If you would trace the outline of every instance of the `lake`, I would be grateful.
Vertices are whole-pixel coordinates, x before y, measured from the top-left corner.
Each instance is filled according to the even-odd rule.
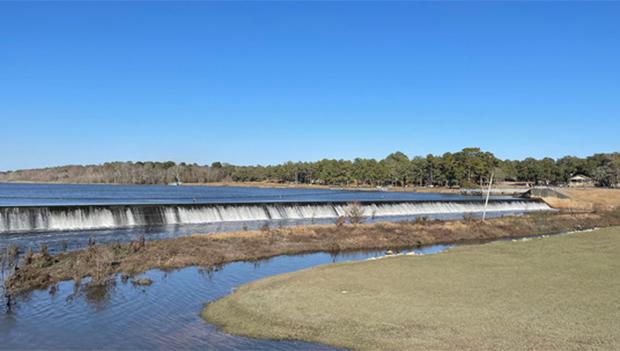
[[[93,184],[36,184],[0,183],[0,206],[40,206],[63,205],[100,205],[123,204],[196,204],[250,202],[291,201],[362,201],[383,200],[406,201],[463,199],[464,197],[458,194],[421,193],[411,192],[365,191],[316,189],[240,187],[226,186],[176,186],[154,185],[115,185]]]
[[[8,184],[0,184],[0,249],[15,244],[23,252],[29,248],[36,250],[44,242],[52,254],[66,248],[70,250],[86,246],[91,239],[98,243],[125,242],[142,238],[156,240],[194,234],[257,229],[263,226],[287,226],[334,223],[337,218],[346,216],[348,204],[355,201],[361,204],[367,222],[411,220],[421,216],[436,219],[459,219],[466,213],[476,216],[481,214],[484,204],[482,198],[455,194],[307,189],[283,189],[243,187],[116,185]],[[505,197],[492,197],[487,210],[489,217],[549,209],[543,203]]]
[[[0,312],[0,349],[169,349],[256,350],[334,350],[330,347],[302,342],[260,340],[229,335],[217,331],[215,327],[203,321],[199,315],[205,303],[229,294],[237,286],[261,278],[329,263],[360,260],[382,255],[383,250],[334,254],[320,253],[276,257],[258,262],[236,262],[214,269],[191,267],[167,272],[152,270],[140,275],[152,279],[154,283],[147,287],[136,286],[117,277],[107,289],[91,291],[70,281],[60,283],[54,290],[36,291],[17,298],[12,309]],[[441,219],[463,218],[462,210],[479,209],[481,199],[452,194],[298,189],[274,189],[241,187],[98,185],[14,184],[0,184],[0,210],[4,210],[3,225],[18,218],[37,229],[37,216],[49,216],[42,223],[56,229],[60,217],[67,223],[83,223],[86,217],[106,223],[105,211],[135,211],[135,221],[139,212],[147,210],[176,211],[176,218],[187,220],[182,211],[201,213],[217,209],[216,223],[160,223],[152,220],[145,225],[123,226],[113,220],[111,228],[38,230],[0,233],[0,250],[13,243],[23,251],[29,247],[36,249],[40,243],[47,243],[52,254],[60,251],[63,242],[68,244],[68,250],[84,247],[90,237],[99,243],[133,240],[143,236],[149,241],[191,234],[255,228],[267,224],[276,226],[334,222],[332,218],[314,218],[318,208],[337,215],[348,202],[357,202],[388,215],[367,217],[366,221],[414,219],[424,211],[436,211],[429,217]],[[489,213],[494,216],[519,213],[518,206],[537,206],[536,203],[496,196],[491,203],[507,210]],[[418,253],[432,253],[444,250],[446,246],[438,245],[414,250]],[[263,212],[269,219],[255,220]],[[250,220],[226,220],[227,218],[254,218]],[[301,218],[308,210],[312,214]],[[0,302],[6,303],[3,293]]]

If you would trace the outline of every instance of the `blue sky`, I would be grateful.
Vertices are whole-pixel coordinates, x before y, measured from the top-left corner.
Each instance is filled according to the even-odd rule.
[[[383,157],[396,149],[411,155],[456,151],[468,146],[479,146],[503,158],[579,155],[620,150],[620,3],[553,2],[410,3],[406,2],[322,2],[102,3],[39,3],[1,2],[0,15],[0,170],[117,160],[168,160],[205,163],[224,161],[240,164],[274,163],[290,160],[314,160],[325,158]]]

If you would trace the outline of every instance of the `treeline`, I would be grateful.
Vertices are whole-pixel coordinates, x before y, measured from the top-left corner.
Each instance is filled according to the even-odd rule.
[[[620,153],[597,154],[584,158],[569,156],[558,159],[547,158],[541,159],[527,158],[523,160],[500,160],[491,153],[482,151],[478,148],[466,148],[458,152],[444,154],[440,156],[430,155],[410,158],[401,152],[392,153],[382,160],[356,158],[355,160],[332,160],[326,159],[315,162],[291,162],[269,166],[238,166],[217,162],[207,165],[166,162],[112,162],[99,165],[79,165],[4,172],[0,173],[0,181],[60,182],[73,183],[165,184],[177,181],[188,183],[203,183],[232,181],[241,182],[266,182],[337,185],[342,186],[428,186],[472,187],[488,182],[492,173],[497,181],[516,181],[554,185],[566,183],[570,177],[578,174],[590,177],[600,186],[615,186],[619,182],[620,166]]]

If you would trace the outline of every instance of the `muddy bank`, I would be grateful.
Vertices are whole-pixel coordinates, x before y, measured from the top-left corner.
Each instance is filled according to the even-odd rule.
[[[80,280],[86,277],[91,277],[91,285],[104,284],[115,274],[135,275],[151,269],[173,269],[191,266],[214,267],[228,262],[257,260],[279,255],[294,254],[322,251],[332,252],[373,249],[397,249],[444,243],[453,243],[554,233],[620,224],[620,211],[577,214],[557,213],[539,213],[522,216],[491,219],[483,223],[472,219],[460,221],[419,221],[394,223],[320,225],[300,227],[271,228],[255,231],[202,235],[149,242],[137,241],[126,244],[94,245],[82,250],[50,256],[45,251],[22,257],[19,267],[5,283],[6,291],[11,294],[48,288],[63,280]]]

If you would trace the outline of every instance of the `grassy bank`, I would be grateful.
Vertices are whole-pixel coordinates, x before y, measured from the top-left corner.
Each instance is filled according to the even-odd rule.
[[[207,306],[202,315],[228,332],[262,338],[307,340],[360,350],[615,350],[620,348],[620,226],[573,235],[536,239],[525,242],[497,242],[485,245],[463,246],[441,254],[425,256],[403,256],[363,262],[331,265],[265,279],[243,286],[230,295]]]
[[[617,209],[620,203],[620,189],[598,188],[564,188],[560,191],[570,196],[572,200],[584,204],[589,205],[594,209],[598,211],[607,211]]]
[[[559,214],[539,213],[518,217],[495,218],[482,223],[476,220],[458,221],[424,221],[351,225],[323,225],[277,228],[258,231],[201,235],[148,242],[134,242],[126,244],[94,245],[86,249],[51,256],[44,252],[23,258],[19,268],[4,284],[9,293],[17,293],[35,289],[46,288],[61,281],[91,277],[94,284],[103,284],[116,273],[137,274],[153,268],[170,269],[192,266],[210,267],[233,261],[256,260],[279,255],[323,251],[331,252],[372,249],[395,249],[434,244],[524,236],[536,234],[548,234],[601,226],[620,225],[620,211],[602,213],[576,214]]]

